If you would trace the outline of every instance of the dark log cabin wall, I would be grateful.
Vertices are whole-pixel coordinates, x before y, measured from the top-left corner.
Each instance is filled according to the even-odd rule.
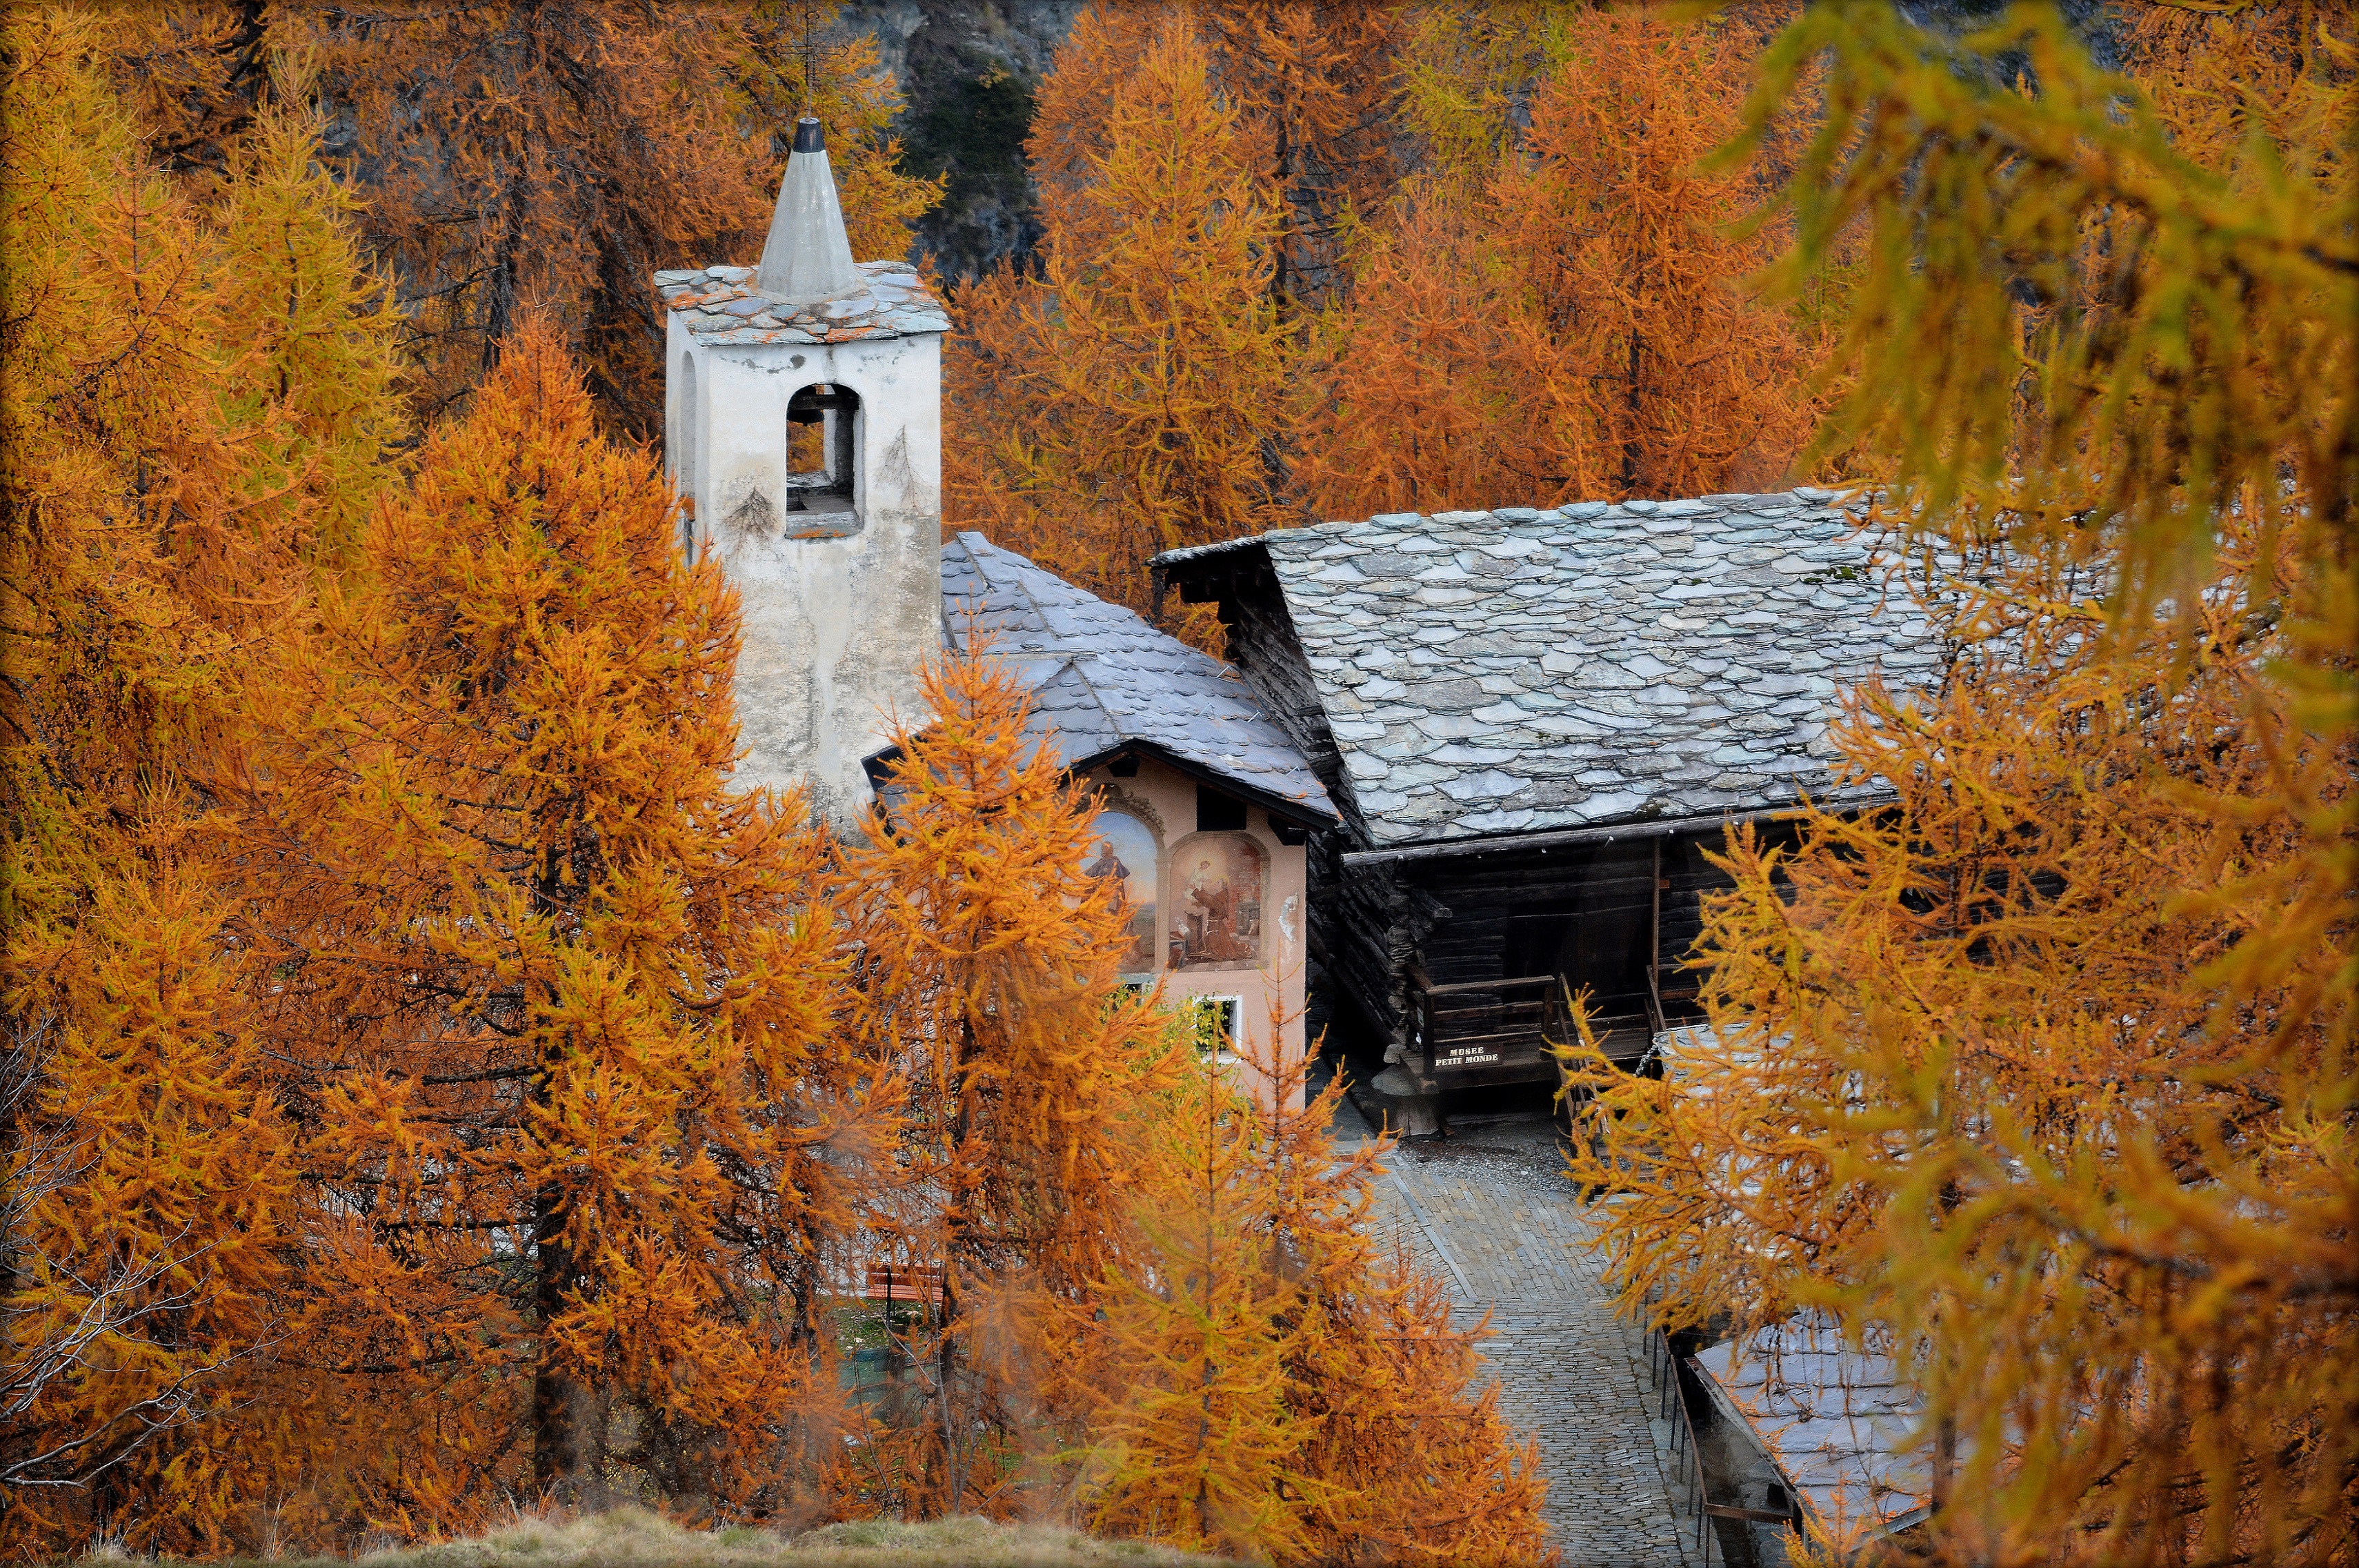
[[[1647,1014],[1649,929],[1666,1022],[1694,1022],[1697,976],[1684,966],[1701,929],[1701,896],[1729,882],[1704,856],[1723,844],[1721,829],[1543,848],[1503,837],[1492,850],[1346,866],[1344,856],[1371,844],[1283,593],[1263,551],[1246,547],[1214,562],[1196,561],[1180,585],[1186,601],[1218,604],[1229,660],[1311,765],[1344,818],[1345,832],[1314,838],[1308,861],[1310,1030],[1353,1052],[1401,1056],[1415,1033],[1413,990],[1560,974],[1591,990],[1594,1011],[1635,1022]],[[1553,1081],[1543,1058],[1523,1069],[1535,1081]],[[1779,824],[1763,824],[1767,834],[1790,832]]]
[[[1368,841],[1366,824],[1344,779],[1340,754],[1290,615],[1266,559],[1257,550],[1246,550],[1222,572],[1187,585],[1188,602],[1217,602],[1228,660],[1243,675],[1256,698],[1287,733],[1327,789],[1346,823],[1345,833],[1315,835],[1307,856],[1309,1002],[1306,1026],[1311,1039],[1334,1031],[1338,1044],[1379,1051],[1400,1036],[1402,980],[1417,937],[1431,922],[1430,898],[1401,886],[1387,873],[1345,875],[1341,864],[1342,854]]]
[[[1701,897],[1731,887],[1730,878],[1705,857],[1725,846],[1722,829],[1642,840],[1539,849],[1520,848],[1508,839],[1492,852],[1402,863],[1398,875],[1413,877],[1449,914],[1422,944],[1423,962],[1433,985],[1560,973],[1593,989],[1601,1002],[1636,1006],[1645,994],[1648,925],[1658,931],[1653,952],[1669,1012],[1675,996],[1692,995],[1697,977],[1686,965],[1701,928]],[[1770,822],[1756,828],[1767,844],[1791,843],[1796,832],[1789,824]]]

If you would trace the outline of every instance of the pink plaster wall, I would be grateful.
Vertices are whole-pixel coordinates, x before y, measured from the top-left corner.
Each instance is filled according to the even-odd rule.
[[[1247,806],[1245,835],[1262,855],[1267,891],[1260,901],[1258,952],[1251,958],[1220,956],[1182,969],[1170,966],[1175,926],[1185,930],[1189,913],[1210,921],[1223,932],[1208,944],[1213,951],[1240,945],[1232,936],[1237,921],[1185,897],[1186,885],[1199,862],[1212,858],[1215,871],[1199,877],[1216,892],[1226,882],[1218,873],[1237,857],[1206,847],[1197,833],[1197,785],[1193,779],[1147,757],[1132,778],[1116,778],[1101,768],[1087,776],[1099,793],[1102,809],[1123,811],[1143,822],[1156,841],[1156,931],[1151,969],[1137,972],[1140,978],[1161,983],[1167,999],[1222,995],[1242,998],[1241,1023],[1252,1055],[1266,1060],[1270,1050],[1273,998],[1282,1018],[1276,1046],[1286,1062],[1299,1061],[1305,1048],[1303,1024],[1307,906],[1305,846],[1279,844],[1262,808]]]

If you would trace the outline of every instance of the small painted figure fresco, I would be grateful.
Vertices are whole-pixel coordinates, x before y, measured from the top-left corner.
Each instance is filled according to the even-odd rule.
[[[1174,854],[1175,910],[1169,935],[1171,966],[1176,969],[1256,968],[1261,959],[1263,904],[1266,891],[1266,866],[1262,850],[1253,839],[1244,834],[1223,833],[1198,836],[1186,841]]]
[[[1089,877],[1119,878],[1127,914],[1124,927],[1129,939],[1123,961],[1125,975],[1150,975],[1158,969],[1156,940],[1158,927],[1157,847],[1153,834],[1143,822],[1122,811],[1101,811],[1093,822],[1093,839],[1082,869]]]

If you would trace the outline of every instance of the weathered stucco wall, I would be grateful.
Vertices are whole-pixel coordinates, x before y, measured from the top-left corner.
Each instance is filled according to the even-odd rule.
[[[679,487],[694,499],[695,550],[716,559],[741,596],[745,640],[737,669],[736,702],[745,755],[735,778],[742,786],[807,786],[818,809],[841,824],[866,807],[872,794],[859,760],[883,744],[887,713],[919,713],[919,670],[940,650],[940,336],[930,332],[827,344],[699,344],[674,316],[668,333],[667,452]],[[855,528],[844,537],[797,537],[797,515],[786,512],[788,400],[796,391],[822,382],[851,390],[860,400],[853,439]]]

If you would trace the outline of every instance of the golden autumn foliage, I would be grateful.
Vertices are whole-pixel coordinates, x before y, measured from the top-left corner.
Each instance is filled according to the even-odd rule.
[[[1281,5],[1096,5],[1082,13],[1042,85],[1027,149],[1043,228],[1036,271],[1001,270],[959,291],[962,331],[946,357],[946,512],[1104,597],[1152,614],[1144,562],[1160,550],[1287,526],[1299,519],[1290,477],[1310,313],[1345,283],[1354,236],[1397,178],[1391,59],[1404,24],[1395,6],[1300,1]],[[1174,609],[1175,626],[1209,636],[1206,618]]]
[[[138,136],[93,65],[100,34],[76,15],[17,11],[7,17],[5,334],[5,559],[0,561],[0,813],[9,827],[0,882],[5,1068],[0,1262],[0,1541],[14,1551],[97,1512],[142,1544],[218,1545],[266,1460],[206,1441],[212,1427],[255,1400],[285,1332],[295,1212],[295,1148],[254,1001],[256,959],[238,940],[208,816],[255,740],[248,708],[256,671],[305,590],[307,559],[353,510],[352,486],[397,430],[384,321],[352,252],[342,200],[312,167],[317,127],[275,102],[263,103],[234,147],[241,199],[201,212],[149,170]]]
[[[1376,1149],[1340,1155],[1294,1062],[1228,1074],[1119,978],[1125,913],[1082,867],[1093,803],[1035,742],[1017,678],[983,659],[933,670],[877,817],[842,838],[732,784],[736,605],[714,567],[681,561],[671,494],[626,434],[654,423],[653,267],[751,256],[796,111],[821,114],[861,253],[888,252],[934,189],[895,169],[894,88],[828,6],[781,2],[679,16],[615,0],[378,5],[9,12],[0,275],[0,1552],[230,1552],[434,1536],[541,1498],[786,1525],[869,1513],[1086,1516],[1098,1529],[1282,1562],[1452,1563],[1541,1558],[1536,1454],[1509,1433],[1442,1292],[1362,1235]],[[1868,0],[1826,0],[1764,55],[1767,11],[1504,5],[1483,16],[1306,1],[1091,9],[1040,95],[1040,262],[966,289],[946,413],[950,507],[1100,593],[1144,608],[1148,555],[1319,516],[1754,486],[1858,443],[1888,486],[1878,516],[1952,577],[1920,586],[1957,656],[1936,693],[1860,692],[1837,735],[1853,775],[1894,782],[1890,811],[1810,819],[1791,852],[1736,840],[1707,935],[1712,1032],[1684,1046],[1669,1083],[1615,1083],[1587,1179],[1623,1188],[1607,1221],[1628,1297],[1681,1323],[1826,1310],[1910,1359],[1940,1512],[1923,1550],[1958,1563],[2348,1561],[2358,1466],[2352,1150],[2359,594],[2353,540],[2354,37],[2333,5],[2129,13],[2130,81],[2097,72],[2043,16],[2009,22],[2027,75],[1940,53]],[[880,1263],[919,1278],[895,1398],[864,1406],[843,1389],[837,1347]],[[1788,204],[1743,226],[1775,172]]]
[[[671,497],[647,457],[606,441],[558,332],[514,334],[464,419],[440,421],[404,464],[391,319],[290,85],[223,145],[213,183],[175,194],[103,85],[99,38],[71,16],[11,18],[13,87],[49,110],[10,122],[9,468],[7,1184],[0,1441],[8,1551],[54,1552],[96,1537],[190,1553],[420,1535],[475,1526],[518,1498],[642,1499],[684,1513],[791,1521],[884,1508],[1029,1510],[1093,1429],[1069,1323],[1127,1253],[1147,1138],[1181,1092],[1164,1013],[1116,986],[1123,913],[1081,868],[1091,804],[1023,740],[1022,698],[1004,671],[952,665],[902,741],[907,774],[865,844],[832,843],[786,802],[732,792],[734,602],[712,568],[679,560]],[[1442,1410],[1491,1517],[1531,1501],[1431,1288],[1355,1277],[1355,1238],[1321,1253],[1328,1306],[1370,1290],[1375,1341],[1303,1344],[1289,1397],[1327,1401],[1379,1366],[1407,1409]],[[899,1424],[849,1410],[836,1388],[835,1338],[870,1262],[940,1268],[951,1283],[922,1345],[937,1396]],[[1383,1454],[1446,1497],[1457,1473],[1403,1443],[1304,1449],[1294,1416],[1295,1474]],[[1290,1123],[1298,1166],[1328,1158]]]
[[[1535,20],[1548,45],[1545,68],[1528,93],[1528,130],[1493,150],[1469,147],[1403,185],[1387,225],[1370,236],[1348,301],[1328,320],[1296,481],[1307,509],[1321,517],[1774,488],[1811,430],[1813,347],[1785,310],[1750,295],[1746,281],[1776,254],[1772,233],[1735,230],[1757,201],[1746,170],[1712,167],[1712,155],[1736,133],[1758,46],[1754,29],[1639,7],[1571,12]],[[1473,81],[1460,91],[1487,111],[1498,91]],[[1437,140],[1450,146],[1454,120],[1430,107]],[[1415,79],[1429,96],[1446,73],[1430,70]]]
[[[1777,222],[1750,227],[1794,148],[1791,115],[1761,158],[1739,168],[1714,159],[1739,130],[1759,52],[1786,6],[1751,6],[1710,21],[1669,7],[1498,6],[1473,16],[1409,6],[1093,6],[1058,53],[1027,146],[1044,230],[1037,271],[1004,269],[960,291],[962,336],[951,344],[945,485],[949,513],[1109,598],[1150,610],[1144,562],[1159,550],[1333,517],[1773,487],[1790,473],[1816,422],[1830,289],[1772,303],[1752,285],[1781,243]]]
[[[1277,1563],[1539,1563],[1548,1561],[1536,1447],[1513,1440],[1495,1408],[1496,1387],[1478,1384],[1477,1333],[1453,1328],[1439,1282],[1385,1255],[1364,1230],[1384,1143],[1342,1156],[1329,1129],[1341,1083],[1304,1103],[1305,1063],[1248,1056],[1229,1063],[1201,1056],[1148,1127],[1132,1203],[1132,1236],[1087,1309],[1103,1314],[1102,1330],[1071,1309],[1062,1328],[1079,1349],[1073,1367],[1090,1419],[1078,1479],[1096,1526]]]
[[[730,792],[734,603],[714,570],[680,561],[670,493],[648,458],[607,445],[555,336],[533,328],[515,338],[468,419],[429,441],[408,494],[379,506],[360,546],[365,570],[322,588],[316,624],[290,641],[242,835],[265,872],[251,940],[277,962],[277,1028],[303,1070],[298,1105],[322,1215],[342,1214],[338,1279],[321,1281],[380,1373],[369,1402],[380,1443],[432,1429],[368,1508],[463,1521],[509,1485],[592,1498],[627,1470],[678,1504],[773,1508],[804,1473],[802,1426],[832,1419],[817,1368],[827,1243],[850,1225],[848,1183],[821,1151],[861,1125],[871,1079],[832,1029],[834,935],[817,875],[823,852],[794,804]]]
[[[1268,284],[1282,314],[1291,321],[1338,287],[1353,234],[1364,214],[1380,207],[1399,169],[1393,124],[1395,59],[1408,27],[1401,6],[1354,0],[1286,0],[1273,4],[1208,3],[1093,5],[1081,16],[1041,87],[1027,152],[1041,202],[1050,206],[1082,197],[1099,181],[1118,93],[1168,27],[1188,25],[1202,49],[1212,89],[1234,116],[1241,158],[1277,221]]]
[[[958,293],[966,331],[945,364],[946,512],[1104,598],[1148,613],[1145,564],[1155,553],[1285,524],[1274,420],[1289,394],[1289,329],[1272,293],[1280,219],[1256,166],[1246,125],[1216,92],[1205,47],[1188,16],[1091,11],[1060,51],[1060,79],[1045,92],[1032,146],[1044,164],[1038,276],[999,272]],[[1103,77],[1113,83],[1100,123],[1088,136],[1067,131],[1066,96]],[[1075,169],[1069,181],[1043,154]],[[1128,35],[1153,27],[1142,48]]]
[[[267,93],[271,58],[298,57],[317,72],[309,88],[346,130],[340,169],[360,192],[360,235],[392,278],[408,354],[411,406],[428,418],[461,405],[528,317],[560,324],[569,348],[583,362],[608,428],[645,436],[660,425],[662,321],[645,282],[652,269],[753,259],[775,202],[792,119],[809,110],[823,119],[858,255],[897,256],[908,248],[907,223],[939,200],[939,184],[900,174],[889,124],[900,99],[869,38],[841,27],[838,5],[787,0],[666,13],[626,0],[512,4],[507,0],[408,0],[360,9],[257,3],[233,8],[199,5],[126,7],[110,30],[111,62],[167,165],[208,191],[223,180],[232,146]]]
[[[1118,994],[1123,920],[1111,883],[1083,872],[1094,806],[1025,727],[1027,698],[1011,672],[986,661],[959,660],[925,673],[929,713],[894,732],[895,764],[883,811],[845,855],[849,927],[865,1050],[906,1072],[909,1085],[897,1192],[877,1228],[885,1257],[942,1280],[939,1312],[911,1352],[922,1392],[897,1430],[882,1433],[869,1486],[895,1506],[921,1517],[1008,1506],[1032,1476],[1023,1473],[1040,1378],[1036,1314],[1076,1295],[1101,1267],[1133,1169],[1136,1129],[1168,1083],[1173,1063],[1160,1013],[1144,999]]]
[[[909,225],[940,201],[944,182],[903,174],[898,168],[901,143],[889,130],[903,105],[894,77],[881,70],[877,44],[869,34],[846,27],[841,0],[757,0],[741,18],[724,12],[714,20],[743,28],[727,41],[736,54],[722,70],[740,117],[768,130],[771,163],[764,191],[766,204],[742,259],[754,261],[791,144],[795,121],[808,113],[822,121],[852,253],[858,259],[898,258],[909,249]]]
[[[2024,11],[1973,48],[2017,50],[2029,75],[2013,82],[1968,52],[1946,59],[1876,5],[1814,12],[1778,44],[1763,104],[1821,60],[1830,117],[1794,179],[1798,272],[1854,223],[1868,226],[1846,357],[1858,380],[1832,439],[1869,438],[1893,485],[1879,518],[1929,550],[1921,593],[1957,655],[1937,691],[1860,691],[1834,735],[1853,781],[1887,780],[1897,803],[1857,820],[1812,813],[1790,853],[1731,842],[1735,887],[1707,917],[1709,1034],[1687,1041],[1668,1081],[1611,1086],[1582,1179],[1625,1188],[1607,1222],[1626,1299],[1677,1324],[1730,1311],[1749,1327],[1813,1307],[1902,1357],[1922,1396],[1921,1464],[1935,1512],[1910,1559],[1963,1563],[2340,1563],[2352,1559],[2359,1376],[2351,1117],[2359,929],[2359,592],[2353,529],[2359,488],[2359,183],[2353,168],[2359,49],[2344,15],[2298,4],[2208,18],[2147,14],[2133,35],[2131,79],[2094,68],[2052,14]]]
[[[895,1331],[906,1363],[897,1399],[882,1407],[846,1480],[864,1507],[926,1515],[975,1508],[1016,1514],[1071,1497],[1099,1530],[1288,1562],[1529,1560],[1538,1546],[1538,1479],[1476,1381],[1475,1335],[1453,1329],[1439,1290],[1385,1258],[1362,1233],[1376,1149],[1343,1160],[1327,1132],[1336,1094],[1302,1105],[1303,1061],[1218,1067],[1190,1060],[1164,1009],[1119,985],[1124,911],[1109,881],[1082,872],[1095,804],[1027,735],[1024,689],[986,658],[929,671],[927,723],[899,727],[885,808],[845,857],[854,980],[871,1051],[908,1074],[905,1149],[875,1232],[886,1258],[919,1280],[923,1321]]]

